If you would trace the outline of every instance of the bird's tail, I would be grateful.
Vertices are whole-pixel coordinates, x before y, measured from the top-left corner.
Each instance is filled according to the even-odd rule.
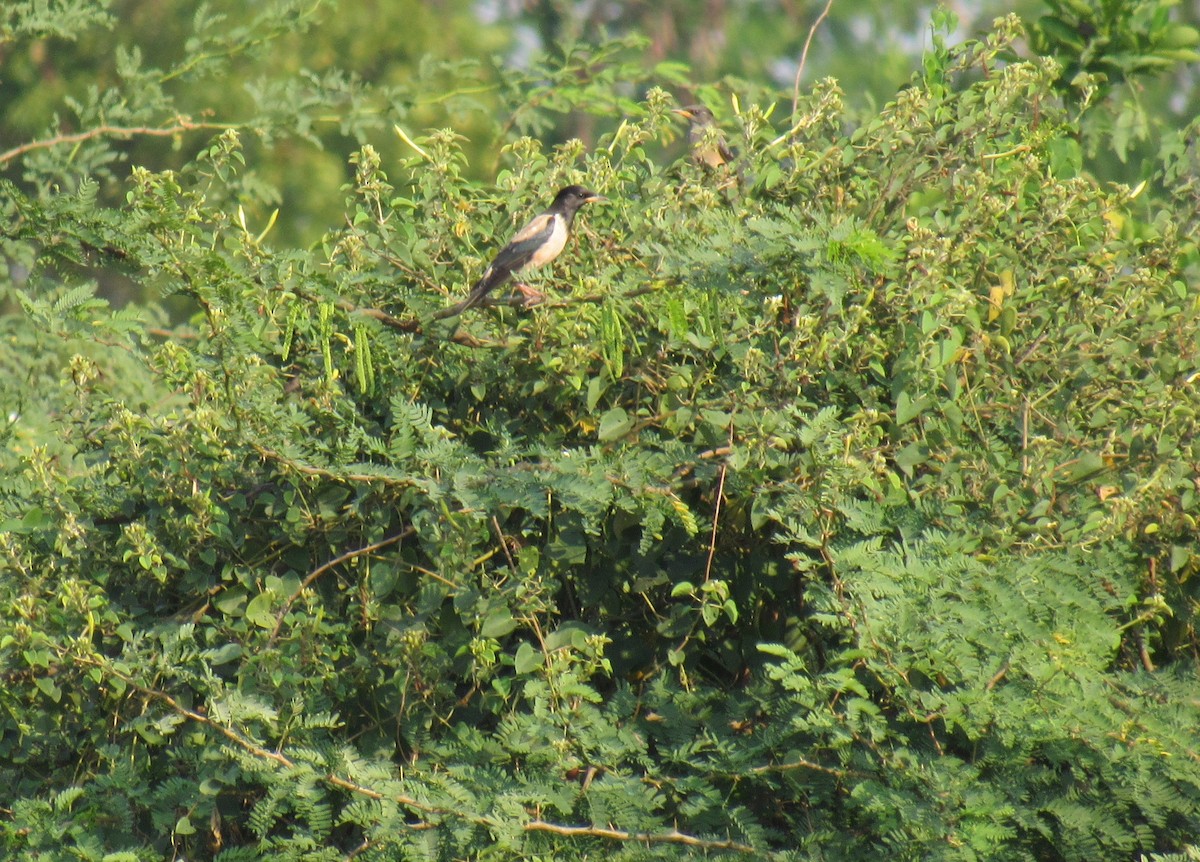
[[[459,302],[436,313],[433,319],[443,319],[455,316],[479,304],[488,293],[508,278],[511,273],[490,266],[465,298]]]
[[[508,272],[497,271],[490,266],[488,269],[474,286],[464,301],[465,304],[463,310],[473,307],[479,303],[487,294],[507,278]]]

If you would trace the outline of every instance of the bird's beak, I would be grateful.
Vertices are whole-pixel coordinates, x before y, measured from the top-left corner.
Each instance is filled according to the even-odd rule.
[[[600,203],[607,202],[610,200],[608,198],[602,195],[597,194],[593,194],[586,198],[585,197],[585,202],[590,203]]]
[[[671,112],[679,115],[689,120],[694,119],[694,115],[689,111],[685,109],[679,108],[671,109]]]

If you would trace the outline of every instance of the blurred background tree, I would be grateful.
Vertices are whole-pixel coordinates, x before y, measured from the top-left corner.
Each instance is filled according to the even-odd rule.
[[[142,75],[150,85],[140,112],[124,124],[159,126],[177,115],[218,126],[243,123],[260,133],[248,139],[241,204],[253,222],[264,223],[278,207],[277,235],[288,242],[313,243],[339,219],[349,154],[368,141],[393,165],[412,152],[391,129],[397,123],[411,134],[448,126],[466,138],[467,176],[490,181],[502,162],[500,150],[522,133],[534,132],[549,145],[577,136],[589,145],[614,125],[652,85],[666,86],[683,101],[701,97],[728,121],[732,95],[769,102],[790,100],[803,57],[805,84],[832,75],[846,94],[847,118],[867,117],[905,85],[932,39],[928,4],[841,0],[828,4],[773,0],[669,0],[665,2],[594,3],[589,0],[357,0],[247,4],[229,0],[84,0],[62,4],[36,33],[13,31],[19,2],[0,15],[0,151],[29,140],[79,131],[90,100],[99,104],[86,119],[108,118],[100,94]],[[1060,0],[950,3],[958,24],[951,41],[986,32],[995,16],[1015,10],[1032,27],[1022,51],[1052,54],[1063,63],[1062,93],[1096,118],[1086,125],[1088,169],[1100,177],[1135,184],[1150,177],[1161,138],[1198,113],[1195,60],[1197,6],[1166,0],[1095,4]],[[571,105],[554,127],[523,128],[515,118],[514,91],[539,78],[538,57],[556,57],[617,36],[629,40],[623,68],[626,104]],[[88,173],[123,181],[131,164],[175,168],[193,156],[209,135],[202,130],[168,137],[135,136],[105,152],[99,163],[77,156],[78,177]],[[272,115],[273,106],[292,102],[298,87],[311,110],[298,118]],[[247,49],[238,43],[238,34],[270,20],[274,29]],[[0,176],[21,177],[21,158],[0,162]],[[119,181],[100,190],[111,201],[126,193]]]

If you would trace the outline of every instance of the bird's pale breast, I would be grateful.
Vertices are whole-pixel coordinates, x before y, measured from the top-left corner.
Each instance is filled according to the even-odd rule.
[[[533,268],[540,267],[548,263],[558,256],[564,248],[568,237],[568,230],[563,219],[556,216],[553,220],[553,228],[549,237],[534,252],[525,268]]]

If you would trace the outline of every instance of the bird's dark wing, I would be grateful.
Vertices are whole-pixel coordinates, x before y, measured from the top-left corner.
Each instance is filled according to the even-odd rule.
[[[511,275],[531,262],[538,250],[548,242],[554,233],[555,221],[553,214],[543,213],[532,220],[517,232],[506,246],[499,252],[465,300],[455,306],[457,313],[472,307],[491,291],[508,280]]]
[[[553,214],[543,213],[532,220],[514,235],[508,244],[499,252],[489,268],[511,274],[529,264],[539,249],[550,240],[555,228],[555,218]]]
[[[723,134],[710,124],[702,126],[694,125],[689,135],[690,142],[692,149],[692,159],[697,163],[712,168],[716,168],[734,161],[737,157],[737,152],[731,148]]]
[[[737,153],[730,147],[723,136],[718,141],[717,149],[722,159],[725,163],[730,163],[737,157]]]

